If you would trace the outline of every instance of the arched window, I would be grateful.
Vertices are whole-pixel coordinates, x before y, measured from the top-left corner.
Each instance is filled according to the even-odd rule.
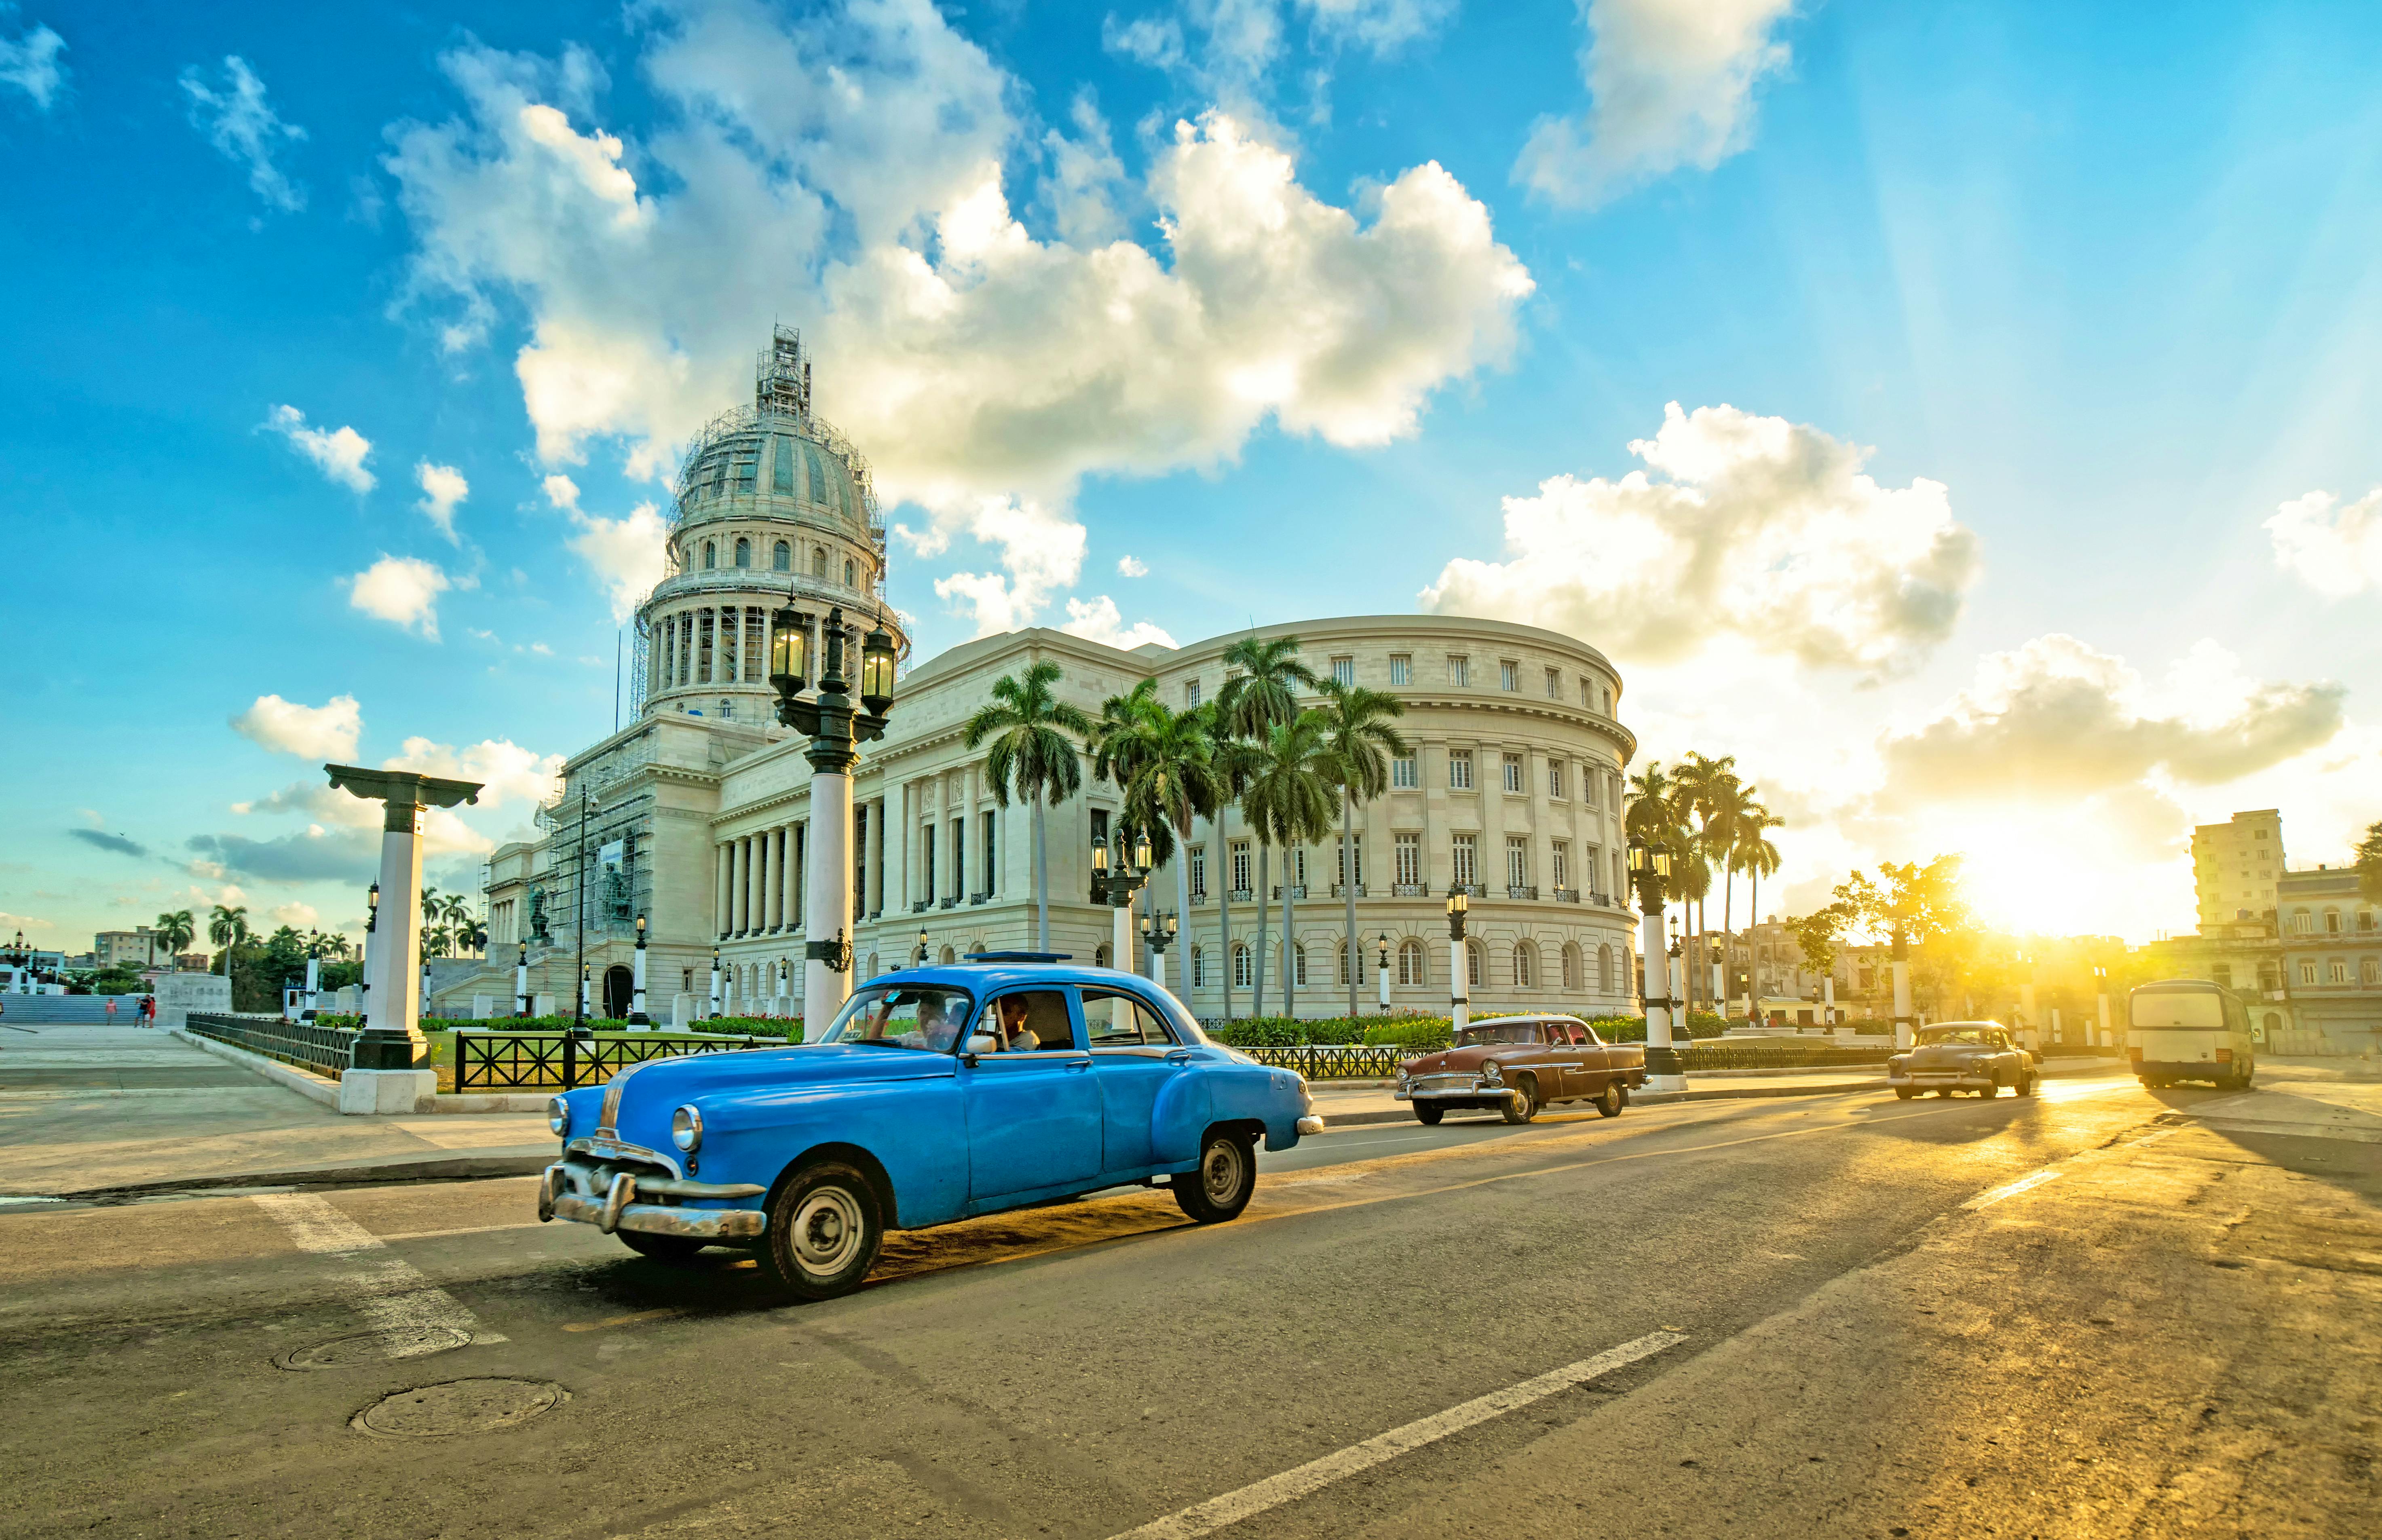
[[[1111,948],[1104,943],[1096,947],[1094,957],[1094,967],[1101,968],[1111,967]]]
[[[1615,991],[1615,952],[1610,943],[1601,943],[1598,950],[1599,976],[1599,987],[1601,992],[1609,994]]]
[[[1350,951],[1346,942],[1343,941],[1336,945],[1336,982],[1343,985],[1349,984]]]
[[[1428,982],[1424,947],[1418,940],[1407,939],[1400,943],[1397,955],[1397,983],[1402,986],[1422,985]]]
[[[1467,941],[1466,945],[1467,985],[1472,988],[1480,988],[1483,982],[1484,966],[1484,952],[1480,942],[1477,941]]]
[[[1295,984],[1299,987],[1305,987],[1308,983],[1307,954],[1304,944],[1294,946],[1291,950],[1295,974]]]
[[[717,555],[715,542],[706,541],[703,548],[703,565],[706,570],[715,569],[717,565]]]
[[[1203,948],[1194,945],[1190,952],[1190,968],[1192,988],[1198,989],[1207,987],[1205,953]]]
[[[1568,992],[1580,988],[1579,949],[1576,943],[1565,942],[1561,954],[1562,987]]]
[[[1536,982],[1535,955],[1533,945],[1526,942],[1516,944],[1514,955],[1515,981],[1517,988],[1533,988]]]
[[[853,561],[847,559],[843,565],[843,584],[848,588],[856,586],[856,568]]]
[[[1235,942],[1233,947],[1232,967],[1234,988],[1249,988],[1252,984],[1252,960],[1250,951],[1246,942]]]
[[[816,547],[813,551],[811,565],[811,576],[816,580],[823,582],[827,579],[827,552],[823,547]]]
[[[772,561],[772,570],[779,572],[791,572],[791,548],[788,542],[780,539],[773,547]]]
[[[752,564],[751,542],[746,537],[737,537],[734,547],[734,565],[739,568],[749,568]]]
[[[955,961],[955,955],[952,947],[947,944],[940,949],[939,961],[943,966],[952,966]]]

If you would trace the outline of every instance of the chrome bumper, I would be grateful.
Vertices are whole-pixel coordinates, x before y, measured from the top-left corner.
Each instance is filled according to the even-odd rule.
[[[1995,1082],[1990,1075],[1933,1073],[1888,1075],[1888,1086],[1893,1089],[1934,1090],[1976,1090]]]
[[[1310,1113],[1298,1118],[1295,1125],[1296,1132],[1302,1136],[1321,1134],[1325,1129],[1325,1120],[1320,1116]]]
[[[1517,1095],[1516,1090],[1509,1086],[1498,1085],[1479,1087],[1467,1090],[1438,1088],[1394,1090],[1394,1101],[1418,1101],[1510,1102]]]
[[[749,1238],[764,1233],[767,1215],[758,1209],[696,1208],[676,1203],[638,1202],[640,1193],[661,1197],[730,1200],[762,1196],[766,1189],[751,1184],[716,1184],[657,1177],[642,1178],[627,1171],[614,1172],[597,1193],[590,1189],[600,1173],[565,1162],[548,1166],[542,1175],[537,1211],[542,1223],[558,1218],[595,1225],[608,1235],[622,1230],[718,1240]]]

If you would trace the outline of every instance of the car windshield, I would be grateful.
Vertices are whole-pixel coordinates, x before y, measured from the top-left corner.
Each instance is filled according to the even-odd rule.
[[[1965,1027],[1927,1029],[1922,1033],[1920,1040],[1922,1044],[1951,1044],[1993,1045],[1993,1035],[1989,1029]]]
[[[2130,1024],[2137,1029],[2179,1028],[2222,1029],[2225,1024],[2222,998],[2212,991],[2136,992],[2130,998]]]
[[[1495,1043],[1531,1043],[1539,1041],[1539,1028],[1533,1023],[1512,1023],[1468,1028],[1455,1040],[1458,1047]]]
[[[971,997],[961,990],[935,986],[905,985],[869,987],[856,992],[819,1040],[823,1042],[861,1043],[938,1052],[951,1052],[971,1010]]]

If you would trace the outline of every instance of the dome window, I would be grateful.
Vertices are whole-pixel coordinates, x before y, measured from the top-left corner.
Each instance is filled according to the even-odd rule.
[[[855,579],[856,573],[855,563],[848,558],[843,563],[843,584],[848,588],[856,586]]]
[[[781,540],[775,543],[772,557],[772,570],[782,573],[791,572],[791,548],[787,542]]]
[[[828,558],[824,548],[815,548],[812,557],[811,567],[811,575],[816,581],[826,582]]]
[[[717,565],[717,554],[715,542],[706,541],[703,549],[703,565],[706,570],[715,569]]]
[[[739,568],[750,568],[752,564],[752,552],[749,539],[739,536],[734,545],[734,565]]]

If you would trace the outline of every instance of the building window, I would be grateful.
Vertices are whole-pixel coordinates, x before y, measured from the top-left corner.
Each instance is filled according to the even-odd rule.
[[[1399,886],[1410,888],[1420,886],[1421,881],[1420,833],[1397,833],[1394,837],[1394,856],[1395,881]]]
[[[1505,843],[1506,870],[1506,883],[1511,888],[1518,888],[1527,884],[1527,836],[1507,836]]]
[[[791,548],[788,542],[781,540],[774,544],[772,554],[772,570],[782,573],[791,571]]]
[[[1195,898],[1204,897],[1207,891],[1206,877],[1207,873],[1204,844],[1196,844],[1189,847],[1188,857],[1188,877],[1190,891]]]
[[[1512,660],[1500,660],[1500,688],[1509,692],[1519,691],[1519,664]]]
[[[1331,659],[1331,675],[1334,683],[1344,687],[1349,687],[1355,685],[1354,660],[1350,656]]]
[[[1452,835],[1453,882],[1457,886],[1468,888],[1476,883],[1476,866],[1477,840],[1475,835],[1468,833]]]
[[[1234,985],[1238,988],[1249,988],[1252,984],[1251,955],[1246,942],[1234,942],[1233,950],[1233,965]]]
[[[822,582],[826,581],[828,556],[824,547],[815,547],[811,563],[811,575],[814,580]]]
[[[1579,952],[1576,943],[1565,942],[1559,956],[1562,975],[1561,985],[1566,992],[1579,988]]]
[[[922,890],[930,900],[938,895],[936,881],[936,850],[935,827],[931,821],[921,826],[920,848],[923,856]]]
[[[1461,655],[1450,655],[1447,659],[1447,671],[1448,681],[1451,685],[1461,687],[1468,686],[1468,657]]]
[[[1392,654],[1389,659],[1390,684],[1394,687],[1404,687],[1409,684],[1411,676],[1411,656],[1403,654]]]
[[[1551,876],[1554,886],[1558,889],[1568,889],[1570,885],[1568,871],[1568,843],[1565,841],[1553,841],[1551,847]]]
[[[1565,775],[1562,762],[1551,759],[1548,763],[1548,795],[1552,799],[1560,800],[1565,797]]]
[[[1337,864],[1339,883],[1344,887],[1353,883],[1360,887],[1363,882],[1362,844],[1352,837],[1346,844],[1339,846]],[[1354,877],[1349,873],[1353,860]]]
[[[1350,951],[1344,941],[1336,947],[1337,983],[1344,986],[1351,982],[1349,975],[1350,960]],[[1361,977],[1357,981],[1361,983]]]
[[[1427,983],[1426,956],[1422,944],[1418,940],[1408,939],[1402,942],[1398,949],[1396,982],[1402,986],[1418,986]]]
[[[1599,943],[1599,968],[1600,991],[1610,994],[1615,990],[1615,950],[1609,943]]]
[[[706,609],[699,612],[696,683],[706,684],[712,682],[715,611]]]
[[[703,546],[703,565],[706,570],[715,569],[717,564],[716,544],[707,540]]]
[[[1418,787],[1418,767],[1417,758],[1411,754],[1394,758],[1392,763],[1392,787],[1397,789],[1415,789]]]
[[[2317,982],[2317,972],[2315,964],[2311,961],[2302,961],[2299,966],[2300,983],[2312,986]]]
[[[2231,970],[2229,965],[2221,963],[2211,966],[2211,980],[2220,987],[2231,988]]]
[[[2328,976],[2327,982],[2334,984],[2344,984],[2348,982],[2348,970],[2345,961],[2336,959],[2329,963],[2327,972]]]
[[[1467,979],[1468,987],[1479,988],[1482,985],[1484,969],[1483,962],[1484,953],[1481,943],[1477,941],[1467,941],[1465,944],[1467,963]]]
[[[2341,928],[2339,911],[2328,909],[2325,914],[2325,930],[2327,933],[2339,933]]]
[[[739,568],[749,568],[752,564],[751,544],[748,538],[738,537],[734,547],[734,565]]]
[[[1290,953],[1295,985],[1304,988],[1308,984],[1306,950],[1303,944],[1292,946]]]
[[[1527,942],[1516,944],[1514,953],[1515,983],[1516,987],[1526,989],[1535,987],[1536,978],[1534,948]]]
[[[1303,891],[1307,883],[1306,851],[1303,847],[1285,852],[1283,864],[1285,882]]]
[[[1185,689],[1186,709],[1197,709],[1201,704],[1201,682],[1195,678],[1185,683]]]
[[[1246,897],[1252,889],[1249,843],[1245,840],[1231,842],[1229,849],[1231,889],[1235,895]]]
[[[981,891],[988,895],[998,892],[997,832],[997,814],[991,811],[982,813],[981,853],[980,858],[983,873]]]
[[[1551,699],[1561,699],[1561,679],[1560,671],[1555,669],[1546,669],[1545,673],[1545,686],[1547,697]]]
[[[843,584],[848,588],[856,587],[856,568],[853,561],[847,559],[844,563],[843,573]]]
[[[1473,786],[1473,755],[1471,750],[1451,750],[1449,754],[1449,783],[1453,789],[1470,790]]]
[[[2306,909],[2294,910],[2291,919],[2291,929],[2297,933],[2310,933],[2313,930],[2313,918]]]
[[[1523,777],[1524,767],[1522,757],[1517,754],[1504,754],[1502,759],[1503,790],[1508,795],[1519,795],[1524,791]]]
[[[2361,981],[2369,987],[2382,981],[2382,962],[2373,958],[2362,959],[2360,967]]]

